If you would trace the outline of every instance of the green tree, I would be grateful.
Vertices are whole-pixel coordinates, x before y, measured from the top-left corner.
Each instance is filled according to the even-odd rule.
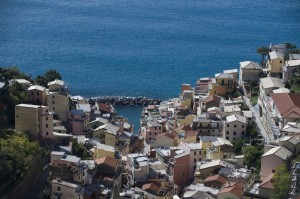
[[[236,139],[232,141],[233,147],[235,154],[241,154],[243,146],[244,146],[244,140],[242,139]]]
[[[244,148],[244,164],[248,166],[249,168],[251,167],[255,167],[256,169],[260,169],[260,159],[263,154],[263,150],[262,147],[258,146],[248,146]]]
[[[289,193],[291,185],[291,175],[286,166],[284,165],[276,169],[276,172],[274,176],[273,177],[272,182],[275,188],[271,196],[272,199],[278,199],[289,198]]]
[[[264,66],[265,66],[265,63],[266,57],[270,51],[268,47],[260,47],[258,48],[257,48],[256,52],[261,55],[261,65]]]
[[[56,79],[57,79],[61,80],[62,78],[59,72],[55,70],[51,69],[47,71],[46,71],[44,75],[38,75],[35,80],[34,79],[35,84],[40,85],[46,87],[48,83],[55,80]]]

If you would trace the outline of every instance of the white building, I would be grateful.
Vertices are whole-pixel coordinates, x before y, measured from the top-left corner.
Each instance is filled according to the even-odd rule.
[[[223,138],[228,140],[231,141],[236,140],[234,139],[240,138],[246,135],[246,129],[247,121],[246,117],[239,115],[235,114],[233,115],[227,116],[225,121],[224,122]]]

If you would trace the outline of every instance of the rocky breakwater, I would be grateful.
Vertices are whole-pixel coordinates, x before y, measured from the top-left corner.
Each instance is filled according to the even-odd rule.
[[[141,106],[156,105],[160,104],[161,100],[159,99],[153,99],[145,97],[135,97],[117,96],[101,96],[97,97],[94,97],[89,100],[91,101],[95,101],[103,103],[108,103],[113,105],[132,106]]]

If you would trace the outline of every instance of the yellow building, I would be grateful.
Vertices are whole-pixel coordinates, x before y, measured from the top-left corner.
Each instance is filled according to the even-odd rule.
[[[183,126],[187,125],[192,124],[194,119],[196,116],[197,115],[189,115],[187,116],[183,119],[178,119],[179,125],[179,126]]]
[[[216,81],[215,94],[219,96],[225,96],[227,94],[231,93],[235,88],[235,83],[234,76],[232,74],[226,73],[220,73],[222,74],[217,74],[215,75]]]
[[[68,121],[68,112],[70,108],[70,101],[69,103],[70,96],[68,91],[68,87],[63,84],[65,83],[61,80],[55,80],[53,81],[48,83],[49,91],[47,94],[46,101],[47,101],[47,105],[53,113],[55,117],[56,115],[56,119],[66,122]]]
[[[109,123],[104,125],[103,125],[94,130],[93,135],[95,137],[101,140],[102,143],[107,144],[105,145],[115,146],[117,142],[117,136],[121,134],[122,133],[122,129],[114,124]]]
[[[69,102],[69,94],[67,93],[49,92],[47,96],[47,104],[49,108],[57,118],[55,118],[64,122],[67,122],[68,120]]]
[[[22,132],[27,133],[28,131],[31,135],[36,136],[42,136],[45,138],[53,138],[53,117],[52,112],[50,112],[47,106],[34,105],[28,104],[20,104],[15,106],[15,128],[17,132]]]
[[[206,158],[211,159],[217,160],[218,159],[227,159],[232,157],[233,155],[233,145],[227,140],[219,137],[211,136],[200,136],[200,144],[202,148],[205,152],[206,156]]]
[[[115,158],[115,148],[112,146],[111,146],[104,144],[97,143],[97,144],[94,149],[94,157],[95,159],[100,158],[107,156],[113,158]]]
[[[271,76],[281,76],[282,74],[282,69],[284,62],[284,55],[282,53],[274,51],[273,51],[269,53],[269,57],[267,65],[268,69],[268,73],[269,72]]]

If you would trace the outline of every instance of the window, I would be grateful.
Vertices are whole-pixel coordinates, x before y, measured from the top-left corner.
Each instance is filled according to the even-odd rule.
[[[55,101],[51,102],[54,104],[55,104]]]
[[[196,168],[196,166],[194,166],[194,171]]]
[[[196,155],[196,151],[194,151],[194,155]]]
[[[236,138],[233,138],[234,141]]]
[[[199,151],[199,155],[201,155],[201,151]]]
[[[33,92],[31,92],[31,95],[33,95]]]
[[[46,120],[48,120],[48,116],[46,116]]]
[[[214,132],[214,130],[211,131]]]
[[[157,130],[157,127],[155,127],[155,130]]]
[[[61,190],[59,186],[57,187],[57,191],[60,191]]]
[[[194,162],[196,162],[196,158],[195,157]]]
[[[46,128],[48,128],[48,124],[46,124]]]
[[[242,125],[242,128],[244,128],[244,125]]]
[[[151,140],[151,137],[148,139]]]
[[[150,132],[150,137],[152,134],[152,132]]]
[[[234,125],[234,128],[236,128],[236,125]]]
[[[38,95],[36,96],[39,96],[39,92],[35,93]]]
[[[53,107],[53,111],[55,111],[55,107]]]
[[[242,135],[244,135],[244,131],[242,131]]]
[[[53,94],[52,98],[54,99],[55,97]]]
[[[229,137],[226,137],[227,140],[229,140]]]
[[[49,135],[48,131],[47,133],[46,131],[46,135]]]
[[[156,131],[155,134],[156,135],[157,135]]]
[[[200,163],[201,162],[201,158],[199,158]]]
[[[279,62],[282,63],[282,61]]]
[[[229,127],[229,124],[227,124],[227,127]]]
[[[273,168],[272,173],[275,173],[275,170]]]
[[[236,135],[236,131],[235,132],[234,130],[233,135]]]
[[[228,132],[227,130],[226,135],[229,135],[229,131]]]

